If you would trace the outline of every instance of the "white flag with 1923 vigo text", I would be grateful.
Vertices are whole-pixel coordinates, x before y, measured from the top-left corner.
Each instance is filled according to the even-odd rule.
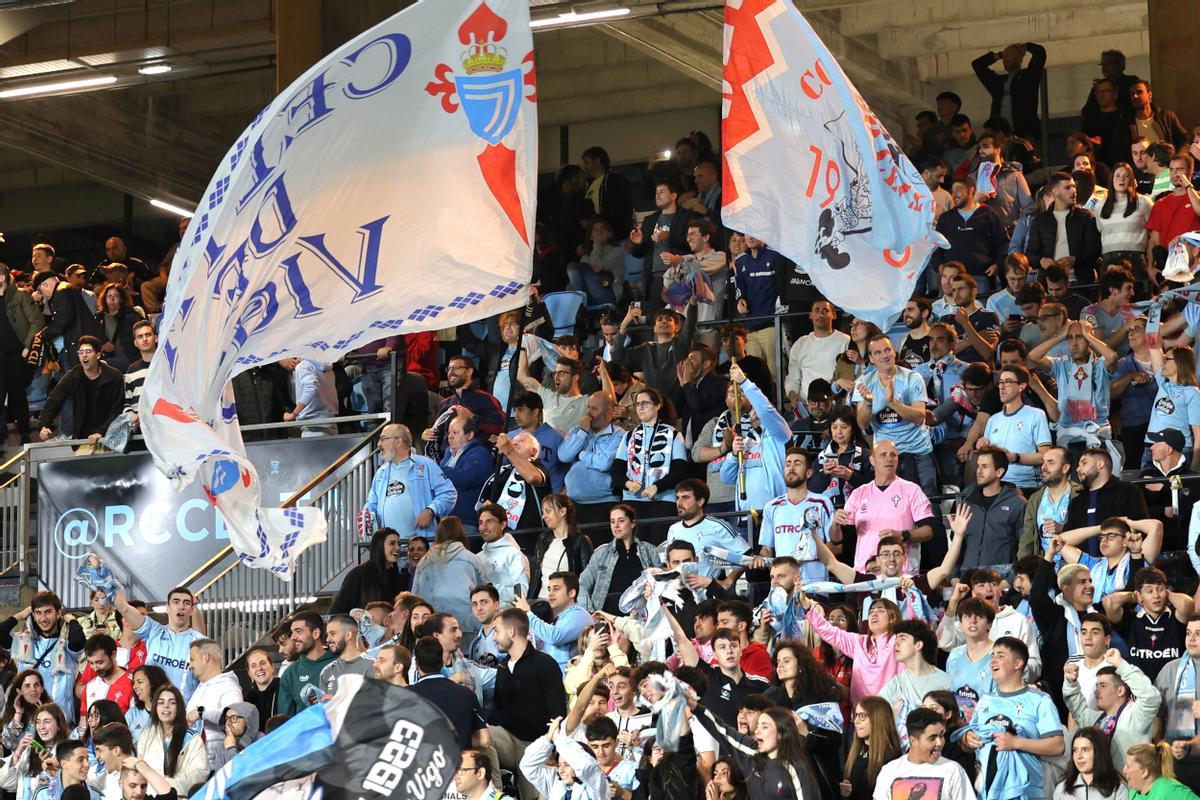
[[[229,383],[241,371],[294,356],[330,363],[343,353],[386,336],[444,328],[484,318],[524,303],[530,278],[536,167],[536,86],[527,0],[422,0],[348,42],[306,72],[263,110],[231,147],[213,177],[175,255],[160,330],[161,344],[145,384],[140,405],[140,422],[157,465],[180,487],[198,479],[227,524],[231,543],[244,563],[288,577],[298,553],[325,538],[326,522],[315,508],[262,508],[256,471],[245,455]]]

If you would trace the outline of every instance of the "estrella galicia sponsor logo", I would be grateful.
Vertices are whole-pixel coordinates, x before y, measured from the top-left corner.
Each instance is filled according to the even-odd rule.
[[[89,510],[76,507],[68,510],[59,517],[54,530],[54,543],[60,554],[71,560],[77,560],[85,557],[99,537],[100,528],[96,516]]]

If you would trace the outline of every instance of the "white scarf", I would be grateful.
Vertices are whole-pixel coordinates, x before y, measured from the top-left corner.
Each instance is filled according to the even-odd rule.
[[[1079,656],[1082,652],[1082,648],[1079,613],[1065,598],[1061,593],[1053,601],[1064,609],[1064,619],[1067,625],[1067,638],[1068,656]]]
[[[669,472],[672,452],[676,430],[669,424],[659,419],[652,427],[641,423],[629,434],[626,455],[628,478],[646,487],[653,485]]]

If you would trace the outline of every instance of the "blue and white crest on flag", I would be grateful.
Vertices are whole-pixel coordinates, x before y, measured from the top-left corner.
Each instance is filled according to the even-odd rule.
[[[472,323],[522,304],[531,276],[536,164],[536,79],[527,0],[421,0],[337,48],[279,94],[232,143],[213,176],[175,253],[160,329],[160,354],[153,359],[142,393],[140,424],[156,464],[179,488],[197,479],[226,524],[231,545],[244,564],[288,576],[299,553],[326,538],[326,520],[316,507],[281,509],[261,506],[258,476],[244,452],[231,385],[232,378],[259,365],[295,358],[329,364],[345,352],[382,338]],[[462,93],[468,121],[445,93],[447,63],[460,57],[464,43],[470,46],[462,62],[470,75],[449,86]],[[523,55],[520,67],[505,70],[508,49]]]
[[[455,82],[460,100],[472,131],[491,144],[497,144],[511,131],[519,116],[523,97],[523,75],[521,69],[513,69],[500,74],[455,76]]]

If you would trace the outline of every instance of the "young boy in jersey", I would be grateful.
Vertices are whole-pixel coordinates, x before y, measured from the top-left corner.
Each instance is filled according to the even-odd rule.
[[[639,786],[636,774],[636,763],[631,760],[623,759],[618,752],[617,727],[611,719],[602,716],[587,724],[586,729],[586,739],[595,757],[609,784],[610,796],[622,800],[632,800],[633,792]]]
[[[940,711],[921,707],[910,712],[904,722],[909,733],[909,748],[906,754],[884,765],[878,774],[872,796],[874,800],[894,800],[898,798],[929,798],[939,800],[975,800],[976,796],[966,772],[958,763],[942,757],[946,736],[946,727]]]
[[[1128,646],[1129,662],[1140,669],[1153,681],[1167,664],[1180,658],[1185,650],[1186,624],[1194,609],[1193,598],[1183,593],[1171,591],[1165,574],[1155,567],[1143,567],[1135,572],[1131,587],[1132,591],[1120,591],[1109,594],[1103,601],[1105,612],[1113,627]],[[1126,610],[1130,604],[1136,604],[1136,609]]]
[[[190,666],[190,648],[193,641],[208,638],[192,591],[186,587],[180,586],[169,590],[167,598],[167,612],[168,624],[164,626],[131,604],[122,590],[117,593],[114,604],[118,611],[125,617],[137,636],[147,645],[147,663],[161,667],[173,684],[179,688],[186,702],[199,683]]]
[[[964,750],[976,752],[984,782],[983,791],[984,796],[1022,797],[1028,800],[1045,800],[1049,795],[1044,788],[1042,759],[1061,756],[1066,750],[1063,729],[1056,707],[1049,695],[1027,687],[1023,675],[1028,659],[1028,650],[1022,641],[1013,637],[1002,637],[994,643],[991,664],[997,692],[981,697],[972,726],[961,739]],[[990,781],[1014,775],[1024,775],[1021,785],[1008,785],[994,789]],[[1001,760],[1019,759],[1025,770],[1000,770]]]
[[[970,597],[963,601],[958,608],[959,625],[966,639],[965,643],[952,649],[945,664],[950,683],[950,689],[954,693],[964,717],[969,724],[972,720],[980,697],[996,692],[991,669],[992,642],[990,635],[996,612],[992,606],[979,598]]]

